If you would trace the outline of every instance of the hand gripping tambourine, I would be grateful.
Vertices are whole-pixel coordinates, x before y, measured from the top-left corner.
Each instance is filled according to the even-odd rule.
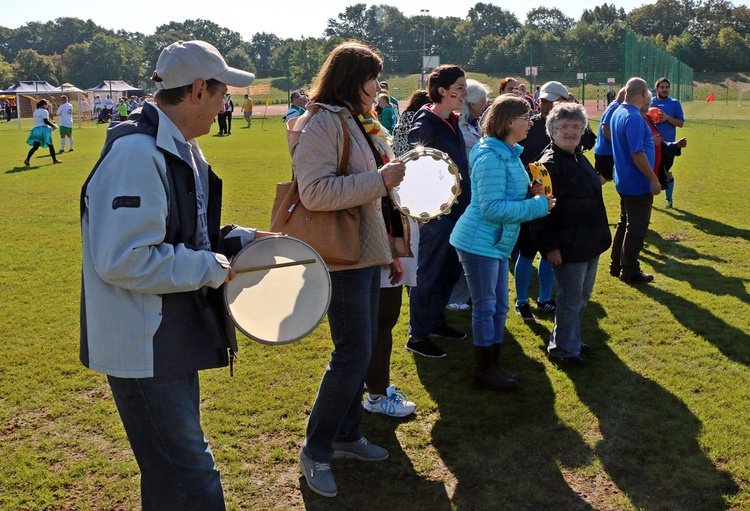
[[[425,221],[434,219],[449,213],[461,192],[460,183],[461,177],[457,166],[446,153],[436,149],[419,147],[411,150],[398,158],[406,165],[405,177],[400,185],[389,192],[395,206],[404,214],[415,219]]]
[[[331,282],[327,267],[316,251],[302,241],[286,236],[261,238],[248,244],[233,258],[232,266],[237,276],[224,285],[224,298],[231,318],[239,330],[250,338],[265,344],[285,344],[295,342],[310,334],[320,323],[325,316],[331,299]]]
[[[538,162],[532,162],[534,163],[529,163],[528,167],[530,171],[532,176],[532,180],[539,183],[543,185],[545,195],[552,195],[553,191],[551,178],[548,171],[544,165]]]

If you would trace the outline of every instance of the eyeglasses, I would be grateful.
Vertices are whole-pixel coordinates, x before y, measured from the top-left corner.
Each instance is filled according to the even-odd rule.
[[[227,94],[228,93],[228,89],[223,89],[223,90],[215,86],[207,86],[207,89],[219,93],[223,96]]]
[[[527,122],[531,122],[531,117],[528,115],[524,116],[519,116],[514,119],[522,119],[526,121]]]

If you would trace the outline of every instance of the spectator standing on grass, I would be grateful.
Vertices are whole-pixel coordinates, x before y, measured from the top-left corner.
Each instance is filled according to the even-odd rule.
[[[54,165],[63,162],[57,158],[51,134],[53,130],[57,129],[57,125],[50,121],[49,116],[49,104],[45,98],[36,103],[37,108],[33,114],[34,126],[29,134],[27,138],[27,144],[33,147],[28,153],[27,157],[24,161],[24,165],[30,167],[30,160],[33,155],[40,147],[48,149]]]
[[[232,121],[234,106],[231,94],[227,93],[226,95],[225,93],[224,111],[226,126],[225,135],[231,135],[231,131]]]
[[[399,116],[399,108],[398,99],[391,95],[389,91],[389,84],[385,81],[380,81],[380,88],[389,95],[390,102],[395,112],[397,117]]]
[[[370,363],[373,346],[377,343],[381,266],[389,266],[394,283],[400,281],[403,272],[399,259],[394,259],[382,210],[382,198],[403,180],[406,165],[395,160],[387,141],[387,135],[380,127],[372,107],[380,89],[377,78],[382,71],[382,60],[368,47],[356,42],[345,42],[333,49],[320,69],[311,93],[307,112],[290,123],[290,148],[301,200],[309,210],[333,211],[355,208],[360,212],[361,258],[351,266],[329,265],[332,293],[328,314],[333,350],[309,416],[304,442],[300,455],[300,468],[311,490],[323,496],[334,497],[339,492],[330,467],[333,458],[350,458],[370,462],[386,460],[389,455],[387,450],[368,441],[360,430],[364,381]],[[344,140],[347,135],[350,143],[345,175],[338,175],[338,167],[344,156]]]
[[[396,156],[400,156],[410,150],[411,146],[408,139],[415,115],[420,108],[426,104],[430,103],[429,93],[426,90],[420,89],[413,93],[405,110],[401,115],[397,124],[394,130],[392,141],[392,147]]]
[[[290,99],[291,103],[289,108],[284,118],[285,121],[288,121],[305,113],[305,106],[307,103],[307,98],[304,93],[300,92],[292,92]]]
[[[661,192],[661,187],[654,171],[655,155],[654,141],[650,130],[639,110],[650,103],[650,94],[647,83],[639,77],[632,77],[626,84],[625,100],[613,113],[611,123],[612,143],[615,167],[614,172],[614,183],[620,198],[620,217],[616,228],[611,253],[610,274],[632,284],[653,282],[653,275],[645,274],[640,267],[639,257],[649,225],[654,196]]]
[[[398,121],[397,115],[390,101],[390,98],[387,93],[380,93],[378,97],[376,111],[378,115],[381,126],[387,130],[389,134],[391,134]]]
[[[252,115],[253,111],[254,103],[251,97],[247,94],[245,94],[243,103],[241,107],[243,114],[244,119],[247,123],[246,127],[249,128],[251,127]]]
[[[100,113],[101,113],[103,105],[103,102],[100,96],[101,95],[95,95],[93,102],[94,112],[94,117],[98,118]]]
[[[557,293],[554,329],[550,337],[547,351],[551,362],[564,366],[583,366],[586,362],[582,357],[590,353],[592,347],[582,342],[581,319],[593,290],[600,255],[610,247],[611,236],[602,194],[602,185],[592,165],[580,150],[579,145],[588,122],[584,106],[572,103],[557,103],[546,118],[546,128],[552,142],[539,159],[549,173],[557,203],[549,215],[529,222],[531,237],[545,259],[552,264]]]
[[[448,325],[445,316],[445,308],[448,304],[452,289],[462,273],[462,268],[455,249],[450,245],[449,238],[456,222],[461,216],[471,200],[471,183],[464,141],[458,122],[460,111],[467,95],[465,73],[460,67],[453,65],[441,65],[429,74],[428,83],[429,96],[432,102],[422,107],[415,116],[409,135],[409,145],[438,149],[448,154],[459,169],[461,193],[449,213],[421,226],[417,275],[417,286],[410,292],[410,336],[405,348],[415,354],[433,358],[443,358],[447,354],[432,341],[432,336],[454,339],[465,339],[467,334]]]
[[[684,127],[684,114],[680,101],[669,96],[671,85],[670,81],[666,78],[662,77],[655,82],[656,95],[651,102],[651,107],[657,108],[662,112],[661,121],[656,123],[656,127],[662,137],[664,142],[673,144],[676,140],[676,128],[680,128]],[[674,178],[670,169],[667,173],[667,185],[665,189],[665,208],[669,209],[673,207]]]
[[[62,104],[57,108],[56,115],[60,117],[59,123],[60,127],[59,128],[61,140],[60,154],[64,152],[66,143],[66,139],[68,139],[70,143],[70,147],[69,152],[73,152],[74,139],[72,135],[73,129],[73,105],[68,100],[68,96],[64,95],[61,98]]]
[[[515,95],[500,95],[493,103],[483,125],[483,137],[471,152],[471,201],[450,235],[450,243],[456,250],[471,292],[472,304],[472,326],[475,363],[472,377],[474,386],[495,390],[512,390],[518,387],[518,380],[514,375],[499,368],[498,363],[508,309],[508,259],[515,243],[520,223],[544,216],[555,206],[555,198],[543,195],[542,185],[532,185],[520,159],[522,147],[517,143],[525,137],[532,123],[526,100]]]
[[[235,276],[227,257],[238,251],[242,243],[267,234],[246,229],[220,229],[222,182],[207,163],[195,138],[208,133],[228,85],[244,87],[251,83],[254,75],[229,67],[216,48],[202,41],[180,41],[167,46],[159,56],[152,79],[158,89],[154,104],[147,104],[124,122],[109,129],[102,155],[83,186],[81,194],[81,219],[83,255],[80,360],[85,366],[105,374],[141,474],[141,505],[144,510],[190,509],[220,511],[225,509],[221,477],[213,454],[201,428],[199,370],[228,366],[236,354],[235,328],[228,316],[220,286]]]
[[[472,79],[467,79],[467,96],[462,106],[459,124],[466,147],[467,161],[471,150],[481,138],[481,128],[479,121],[488,106],[488,93],[492,89],[487,85]],[[448,310],[466,311],[470,309],[470,292],[463,273],[454,286],[447,306]],[[471,170],[469,165],[469,174]]]
[[[540,90],[539,101],[539,113],[532,117],[533,124],[529,130],[527,137],[518,143],[523,147],[521,158],[524,168],[528,169],[528,164],[538,160],[545,148],[549,146],[551,140],[546,130],[546,118],[556,103],[567,101],[568,90],[562,83],[555,81],[545,82]],[[540,251],[532,239],[527,222],[522,222],[514,251],[517,255],[513,273],[516,293],[515,313],[525,321],[534,322],[536,318],[529,303],[528,293],[532,277],[534,260]],[[539,293],[536,303],[538,312],[555,313],[556,302],[552,297],[554,279],[551,263],[542,256],[539,261],[537,274],[539,283]]]
[[[599,133],[594,148],[594,154],[595,168],[602,184],[613,179],[614,161],[611,138],[611,128],[610,126],[611,118],[615,110],[624,100],[626,88],[624,87],[619,90],[617,97],[612,99],[603,113],[599,125]]]

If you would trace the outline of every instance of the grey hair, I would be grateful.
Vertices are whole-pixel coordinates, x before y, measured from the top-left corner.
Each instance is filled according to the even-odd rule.
[[[469,115],[468,105],[476,103],[480,101],[484,98],[486,99],[488,94],[491,90],[490,86],[473,79],[466,79],[466,85],[467,96],[462,106],[461,115],[465,120]]]
[[[578,103],[568,102],[560,102],[555,104],[555,105],[548,115],[546,121],[546,130],[549,137],[552,138],[552,133],[557,126],[558,122],[565,120],[581,121],[582,125],[582,133],[588,123],[588,118],[584,107]]]

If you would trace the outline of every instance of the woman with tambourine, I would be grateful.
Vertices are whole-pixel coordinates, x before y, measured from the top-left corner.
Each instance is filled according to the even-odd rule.
[[[602,184],[593,166],[578,148],[588,122],[584,107],[575,103],[558,103],[546,118],[546,130],[553,143],[542,153],[537,165],[542,165],[549,174],[557,202],[556,207],[548,216],[529,222],[531,238],[542,254],[552,265],[557,291],[557,302],[554,327],[547,350],[550,361],[562,366],[584,366],[586,361],[580,356],[586,356],[591,350],[590,346],[582,342],[580,322],[594,286],[600,254],[610,247],[612,240],[602,193]]]
[[[330,468],[331,459],[340,457],[371,461],[385,460],[389,451],[366,441],[359,429],[362,412],[363,384],[377,334],[377,320],[381,265],[390,265],[395,279],[402,271],[398,260],[393,259],[381,208],[381,199],[404,179],[404,163],[393,161],[373,109],[380,87],[377,79],[382,70],[382,61],[370,48],[355,42],[347,42],[336,47],[324,62],[310,96],[307,112],[297,120],[294,128],[302,133],[293,151],[293,168],[298,182],[301,201],[310,211],[332,211],[355,208],[359,211],[361,256],[358,262],[349,266],[329,265],[332,293],[328,316],[334,350],[322,379],[308,422],[305,441],[300,458],[300,467],[311,490],[329,498],[337,495],[337,487]],[[338,173],[339,162],[344,158],[345,137],[349,140],[347,162],[343,175]]]
[[[494,390],[514,390],[519,384],[515,376],[497,367],[508,309],[508,259],[518,236],[520,223],[544,216],[556,205],[553,196],[545,196],[541,185],[532,185],[520,159],[523,148],[517,143],[525,138],[532,124],[526,99],[510,95],[501,95],[493,102],[483,124],[484,135],[471,151],[472,187],[471,203],[457,222],[449,241],[456,249],[469,285],[472,299],[472,324],[476,364],[473,373],[473,385]]]

